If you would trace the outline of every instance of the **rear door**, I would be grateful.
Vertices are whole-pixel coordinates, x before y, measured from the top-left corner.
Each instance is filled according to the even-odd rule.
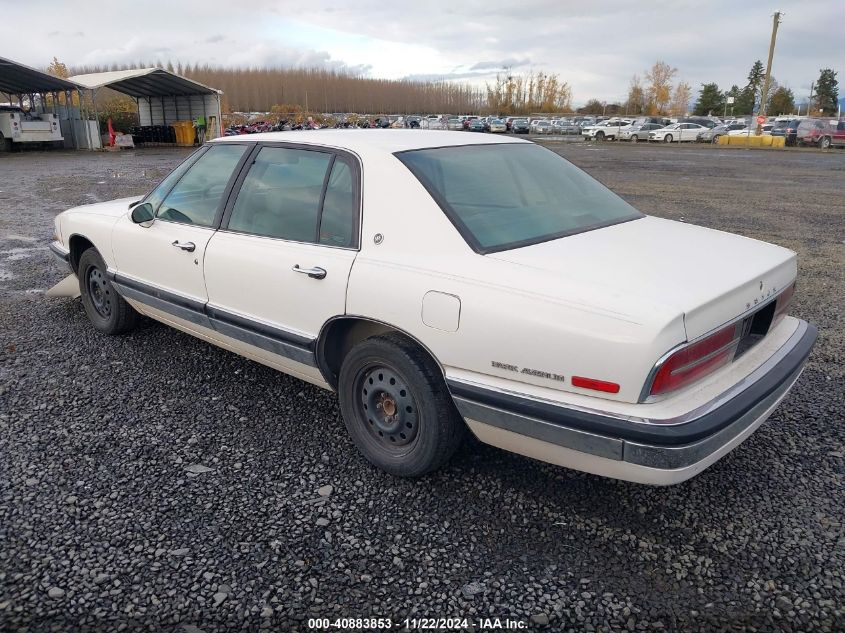
[[[331,318],[345,313],[347,280],[359,246],[360,206],[360,167],[356,158],[347,153],[312,146],[267,144],[260,147],[248,171],[244,173],[225,213],[221,228],[211,240],[205,254],[205,278],[209,301],[207,311],[213,326],[222,333],[288,359],[287,368],[303,371],[299,364],[314,365],[313,344],[325,322]]]

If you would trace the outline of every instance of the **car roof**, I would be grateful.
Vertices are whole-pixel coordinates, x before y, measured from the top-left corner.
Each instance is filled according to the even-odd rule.
[[[391,130],[387,129],[365,130],[331,129],[329,130],[313,130],[282,132],[272,132],[221,137],[208,141],[212,143],[241,142],[270,142],[308,144],[347,150],[356,153],[382,152],[389,153],[409,150],[455,146],[493,144],[488,136],[470,135],[457,131],[419,130]],[[505,137],[497,137],[494,144],[513,143],[529,143],[530,141]]]

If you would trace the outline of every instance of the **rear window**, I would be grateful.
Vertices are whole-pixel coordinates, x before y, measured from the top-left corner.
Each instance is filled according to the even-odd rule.
[[[534,144],[509,143],[450,147],[399,152],[395,154],[423,184],[472,248],[480,253],[495,252],[530,245],[643,217],[640,212],[588,175],[554,152]]]

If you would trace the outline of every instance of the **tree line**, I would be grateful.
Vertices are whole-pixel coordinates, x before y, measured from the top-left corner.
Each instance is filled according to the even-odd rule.
[[[490,113],[506,115],[539,112],[572,112],[572,88],[556,74],[539,72],[517,73],[506,71],[481,88],[468,83],[448,81],[424,81],[379,79],[364,77],[340,70],[312,68],[222,68],[206,64],[138,63],[120,65],[68,67],[55,58],[46,71],[59,76],[151,67],[161,67],[209,86],[223,90],[222,104],[224,112],[334,112],[430,114],[443,113]],[[677,79],[678,69],[663,61],[656,61],[648,70],[631,78],[626,102],[612,103],[591,99],[575,111],[580,113],[680,116],[689,113],[693,90],[687,82]],[[764,103],[768,114],[787,114],[795,111],[795,94],[772,77],[767,95],[761,95],[764,76],[763,64],[758,60],[752,66],[745,85],[723,90],[714,82],[703,84],[691,112],[699,115],[732,113],[736,116],[758,112]],[[813,113],[835,113],[838,105],[838,84],[835,70],[821,69],[810,106]],[[104,102],[107,111],[126,113],[134,110],[130,98],[112,92]]]
[[[727,91],[722,91],[716,82],[703,84],[694,107],[694,113],[699,115],[731,113],[737,115],[747,115],[763,111],[771,115],[779,115],[797,113],[796,96],[791,89],[779,85],[775,78],[771,77],[767,93],[763,95],[763,88],[765,72],[761,61],[757,59],[751,67],[745,85],[741,87],[735,84]],[[820,75],[813,84],[814,90],[806,104],[804,114],[821,115],[833,115],[837,114],[839,96],[838,89],[837,72],[830,68],[820,69]]]

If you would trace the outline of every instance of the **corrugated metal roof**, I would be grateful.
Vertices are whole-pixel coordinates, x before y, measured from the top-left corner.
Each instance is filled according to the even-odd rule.
[[[11,94],[46,93],[56,91],[75,90],[79,87],[71,81],[56,77],[6,58],[0,57],[0,91]]]
[[[139,69],[86,74],[73,76],[69,80],[89,89],[94,89],[105,87],[127,94],[133,97],[164,96],[185,96],[195,94],[222,94],[222,92],[197,82],[160,68]]]

